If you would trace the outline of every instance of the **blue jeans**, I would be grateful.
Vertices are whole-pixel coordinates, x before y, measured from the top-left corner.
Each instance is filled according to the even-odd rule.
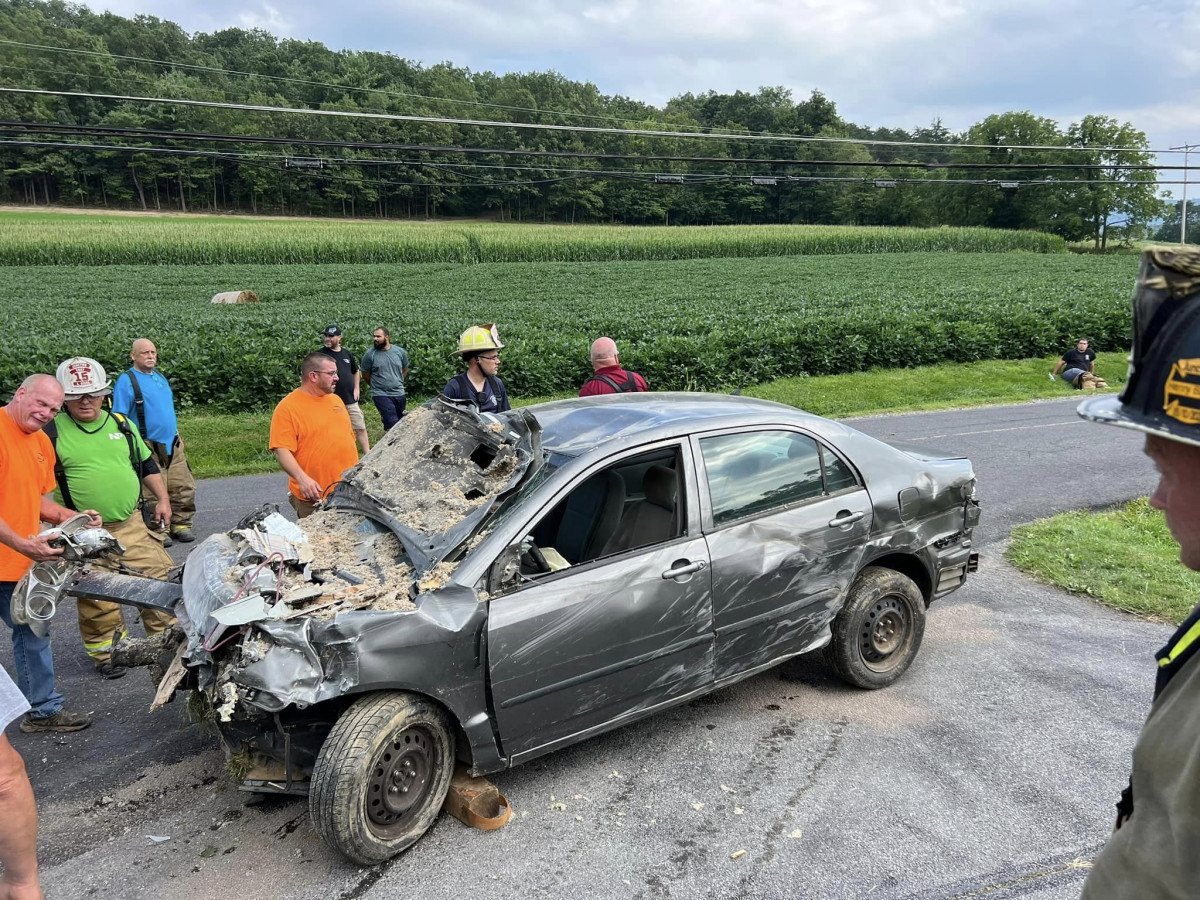
[[[373,401],[381,416],[385,431],[390,430],[405,415],[406,395],[394,396],[387,396],[373,395]]]
[[[36,718],[52,716],[62,708],[65,699],[55,689],[55,679],[50,637],[41,638],[34,634],[27,625],[13,625],[11,617],[11,600],[16,582],[0,582],[0,617],[12,630],[13,651],[18,685],[31,707],[30,716]]]

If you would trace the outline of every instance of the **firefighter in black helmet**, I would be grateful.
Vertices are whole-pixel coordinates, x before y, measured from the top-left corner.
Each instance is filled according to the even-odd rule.
[[[1200,604],[1157,654],[1157,673],[1153,704],[1134,751],[1130,785],[1118,804],[1117,828],[1095,861],[1082,893],[1085,900],[1124,898],[1194,898],[1200,894]],[[1120,397],[1095,397],[1080,404],[1079,415],[1094,421],[1145,432],[1145,451],[1159,469],[1160,481],[1149,503],[1165,512],[1167,524],[1181,548],[1181,563],[1200,572],[1200,248],[1151,248],[1144,252],[1133,304],[1134,340],[1129,377]]]

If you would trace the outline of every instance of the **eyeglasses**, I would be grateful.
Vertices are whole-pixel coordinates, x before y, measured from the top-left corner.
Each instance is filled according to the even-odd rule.
[[[495,361],[499,361],[500,357],[498,353],[497,355],[489,356],[479,355],[481,356],[476,357],[481,360]]]
[[[100,393],[94,393],[81,395],[71,398],[76,401],[89,400],[98,402],[103,400],[108,395],[102,392]]]
[[[328,377],[337,376],[337,370],[336,370],[322,371],[317,372],[318,375],[322,375]]]

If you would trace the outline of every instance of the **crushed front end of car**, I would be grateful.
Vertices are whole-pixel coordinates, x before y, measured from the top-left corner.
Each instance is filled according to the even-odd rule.
[[[352,468],[313,515],[294,524],[269,506],[247,516],[230,532],[209,536],[189,554],[174,602],[156,604],[173,610],[179,623],[163,635],[116,644],[113,660],[123,665],[152,665],[158,684],[155,707],[167,702],[178,689],[191,689],[189,712],[214,724],[229,758],[231,772],[247,790],[304,794],[325,735],[356,695],[372,690],[411,690],[430,695],[465,725],[489,729],[479,644],[487,612],[475,587],[454,584],[452,575],[486,521],[541,463],[540,425],[522,410],[495,417],[440,399],[413,410]],[[148,580],[84,570],[69,592],[136,604]]]

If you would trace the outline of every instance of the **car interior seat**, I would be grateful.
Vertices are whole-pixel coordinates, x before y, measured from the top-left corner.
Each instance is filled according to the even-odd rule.
[[[651,465],[646,470],[643,480],[645,499],[637,502],[630,507],[622,518],[615,534],[604,548],[604,553],[609,554],[666,541],[676,534],[676,516],[677,474],[675,470],[661,465]]]
[[[551,545],[572,565],[596,558],[602,554],[606,545],[616,532],[622,517],[625,500],[625,483],[615,470],[609,469],[588,479],[567,497],[556,539]]]

